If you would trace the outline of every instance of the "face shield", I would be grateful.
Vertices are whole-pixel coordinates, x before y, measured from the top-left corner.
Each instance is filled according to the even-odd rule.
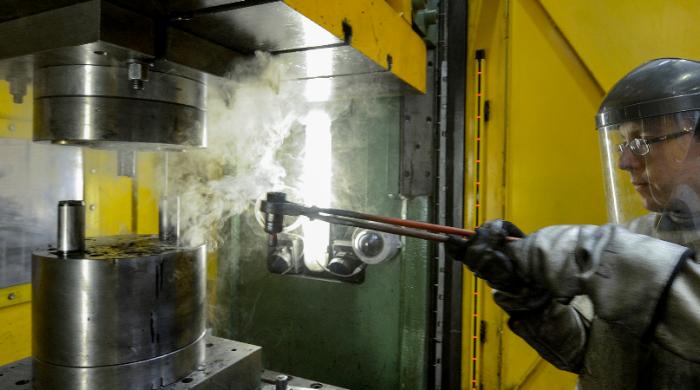
[[[609,219],[616,223],[625,223],[650,212],[663,213],[679,220],[688,219],[696,222],[700,216],[700,137],[697,130],[700,111],[694,110],[625,121],[599,127],[599,133]]]

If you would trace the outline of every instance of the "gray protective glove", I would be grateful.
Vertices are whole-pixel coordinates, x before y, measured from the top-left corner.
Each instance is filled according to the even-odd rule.
[[[525,286],[523,279],[519,276],[507,245],[506,236],[521,238],[525,236],[519,228],[510,222],[502,220],[496,220],[488,222],[476,229],[476,234],[468,240],[458,236],[451,236],[446,243],[446,251],[450,257],[465,264],[476,276],[485,280],[492,287],[498,290],[512,292],[520,292]]]

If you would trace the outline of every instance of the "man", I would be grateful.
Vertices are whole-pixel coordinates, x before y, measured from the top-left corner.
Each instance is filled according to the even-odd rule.
[[[700,240],[700,63],[679,59],[658,59],[642,65],[621,79],[604,99],[596,118],[603,152],[609,214],[616,223],[603,226],[580,225],[546,227],[526,237],[513,225],[504,221],[492,221],[478,229],[475,237],[467,241],[454,237],[448,245],[449,252],[495,288],[494,300],[510,314],[509,327],[558,368],[578,373],[580,389],[700,389],[700,264],[694,259]],[[507,240],[505,236],[517,236],[519,240]]]

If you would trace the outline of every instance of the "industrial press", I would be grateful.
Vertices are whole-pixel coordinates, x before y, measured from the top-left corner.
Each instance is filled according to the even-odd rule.
[[[207,328],[207,247],[204,242],[183,242],[179,200],[171,194],[157,194],[158,234],[137,234],[136,221],[142,222],[135,183],[131,189],[131,208],[120,211],[132,214],[132,227],[114,229],[127,234],[86,235],[96,206],[84,200],[85,175],[100,174],[84,165],[90,149],[115,154],[117,177],[135,179],[139,170],[138,155],[142,152],[165,154],[207,148],[207,91],[260,50],[269,52],[287,67],[280,87],[287,95],[301,97],[313,80],[331,81],[329,93],[331,97],[351,85],[358,96],[375,90],[390,96],[423,89],[424,80],[403,81],[403,54],[383,55],[379,61],[352,48],[353,26],[344,19],[340,36],[300,13],[298,4],[275,1],[189,2],[88,1],[69,0],[28,2],[12,1],[0,7],[0,38],[9,44],[0,44],[0,77],[6,81],[14,105],[31,107],[31,141],[17,153],[35,165],[18,166],[14,174],[32,179],[26,208],[20,194],[0,195],[7,206],[19,201],[18,218],[0,213],[4,228],[5,217],[23,222],[11,231],[0,232],[3,245],[13,236],[23,240],[16,250],[5,252],[20,276],[8,283],[27,283],[31,263],[32,321],[32,357],[0,368],[0,386],[33,386],[38,389],[200,389],[339,388],[275,371],[263,370],[262,347],[210,335]],[[286,257],[271,253],[269,261],[284,260],[279,274],[291,273]],[[328,267],[339,272],[351,272],[340,256]],[[317,58],[328,58],[331,66],[319,70]],[[391,255],[395,255],[400,245],[394,238]],[[41,174],[27,172],[52,167]],[[411,41],[423,50],[422,40]]]

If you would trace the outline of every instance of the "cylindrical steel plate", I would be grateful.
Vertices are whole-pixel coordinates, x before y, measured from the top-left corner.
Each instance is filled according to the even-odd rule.
[[[124,146],[127,142],[130,147],[144,149],[177,149],[206,146],[206,84],[200,81],[151,69],[142,89],[133,89],[125,67],[89,65],[62,65],[38,68],[35,72],[34,141],[49,141],[61,144],[74,144],[108,148]]]
[[[181,379],[197,369],[205,361],[206,338],[204,334],[198,340],[182,349],[151,359],[124,364],[95,367],[68,367],[50,364],[34,358],[33,363],[34,388],[38,390],[52,389],[91,390],[95,389],[110,390],[119,390],[123,389],[136,390],[149,390],[158,389]]]
[[[161,242],[157,236],[119,236],[87,239],[84,253],[61,255],[56,251],[38,251],[33,254],[33,356],[44,365],[60,366],[78,373],[74,368],[90,368],[127,365],[148,361],[185,349],[201,338],[205,331],[205,247],[185,248],[172,246]],[[194,370],[201,356],[186,360],[195,362],[181,374]],[[162,360],[172,366],[174,358]],[[149,367],[143,375],[155,369]],[[165,377],[178,377],[174,374]]]

